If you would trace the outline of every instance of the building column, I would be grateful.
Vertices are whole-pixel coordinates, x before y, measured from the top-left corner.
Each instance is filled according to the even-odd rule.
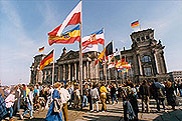
[[[69,62],[68,67],[68,79],[70,82],[71,78],[71,64]]]
[[[134,67],[134,75],[139,75],[139,71],[138,62],[137,55],[135,54],[133,55],[133,59],[134,63],[133,61]]]
[[[52,70],[48,70],[48,76],[49,74],[48,83],[52,84],[51,83],[52,81]]]
[[[143,75],[142,67],[141,62],[140,56],[138,56],[139,67],[140,73],[138,74]]]
[[[90,77],[90,64],[88,60],[86,63],[87,70],[86,68],[87,72],[87,77],[85,78],[89,79]]]
[[[61,79],[61,66],[58,65],[58,68],[57,77],[60,82]]]
[[[42,79],[43,75],[42,71],[39,70],[39,72],[38,70],[39,75],[38,79],[39,77],[38,82],[42,83]]]
[[[75,80],[79,79],[77,77],[77,63],[74,63],[74,80]]]
[[[163,50],[160,54],[160,58],[162,69],[162,74],[165,74],[167,71],[164,57],[164,53]]]
[[[43,81],[46,82],[47,76],[48,75],[46,70],[45,72],[44,70],[44,76]]]
[[[80,80],[80,65],[79,62],[77,66],[78,68],[78,78],[76,79]],[[83,66],[83,65],[82,64],[82,66]]]
[[[87,71],[86,62],[83,62],[83,79],[84,81],[87,77]]]
[[[62,72],[63,76],[63,80],[65,80],[65,64],[63,64],[63,74]]]
[[[157,53],[156,56],[157,63],[158,71],[159,74],[163,74],[162,73],[161,60],[161,58],[160,53]]]
[[[99,80],[100,79],[99,72],[99,64],[95,65],[95,60],[91,62],[90,67],[91,65],[90,70],[90,79],[93,80],[94,79],[95,80]]]
[[[156,65],[156,73],[160,73],[159,72],[158,59],[156,53],[155,51],[154,55],[154,59],[156,60],[154,60],[156,64],[155,67]]]
[[[63,80],[63,65],[60,65],[60,73],[59,71],[60,75],[60,80]]]

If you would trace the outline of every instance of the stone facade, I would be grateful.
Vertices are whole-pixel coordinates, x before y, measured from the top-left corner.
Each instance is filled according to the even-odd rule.
[[[154,30],[150,29],[146,29],[148,30],[138,31],[140,32],[135,32],[130,35],[133,43],[132,42],[132,46],[131,50],[121,52],[128,57],[128,61],[130,62],[131,61],[133,67],[132,68],[134,72],[133,71],[134,80],[135,82],[140,81],[141,81],[144,79],[150,80],[156,78],[158,78],[160,82],[161,81],[165,80],[170,77],[167,74],[167,70],[165,62],[164,53],[163,48],[164,50],[164,46],[161,43],[161,41],[157,42],[158,41],[154,39]]]
[[[170,77],[172,81],[178,82],[181,83],[182,81],[182,71],[171,71],[173,72],[169,72]]]
[[[79,59],[79,51],[74,51],[70,50],[70,51],[66,53],[66,49],[64,47],[62,55],[56,60],[54,67],[54,82],[59,81],[71,81],[80,80],[80,76]],[[45,55],[36,55],[34,58],[34,63],[32,63],[31,70],[31,82],[29,82],[35,84],[33,83],[41,82],[45,84],[51,84],[52,78],[52,69],[53,65],[51,64],[50,64],[47,66],[41,71],[38,70],[39,65],[38,65],[43,57],[45,57]],[[83,63],[82,67],[83,73],[83,79],[86,80],[91,80],[89,79],[95,80],[99,80],[99,72],[98,74],[99,69],[99,65],[95,65],[95,60],[98,54],[98,52],[87,52],[89,53],[85,53],[83,57]],[[35,73],[37,73],[36,77],[35,74]]]
[[[117,80],[121,82],[123,82],[128,79],[129,79],[137,83],[145,79],[150,80],[157,78],[160,82],[161,81],[168,79],[169,77],[167,73],[167,70],[165,62],[164,53],[163,48],[164,50],[164,46],[162,45],[160,39],[158,42],[154,38],[154,30],[150,29],[149,29],[141,31],[135,32],[130,35],[131,37],[132,42],[131,49],[127,50],[123,49],[124,50],[120,51],[120,55],[125,57],[127,61],[127,62],[131,63],[131,69],[126,73],[117,72],[115,68],[109,69],[106,70],[107,74],[104,74],[104,68],[105,67],[100,64],[95,65],[95,61],[97,57],[99,52],[89,52],[84,54],[83,59],[83,80]],[[64,47],[62,55],[56,60],[55,64],[54,81],[69,80],[69,81],[78,80],[80,79],[79,56],[79,51],[73,51],[71,50],[67,53],[65,48]],[[41,82],[47,84],[51,84],[52,72],[52,66],[51,64],[45,67],[41,73],[38,69],[38,64],[39,64],[41,60],[45,55],[38,55],[34,57],[34,62],[32,63],[31,70],[31,82],[29,83],[34,83]]]

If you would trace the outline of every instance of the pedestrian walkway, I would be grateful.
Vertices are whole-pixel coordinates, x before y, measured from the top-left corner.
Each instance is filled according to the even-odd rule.
[[[123,118],[123,107],[122,102],[118,102],[120,103],[114,105],[110,104],[107,104],[108,109],[107,112],[90,112],[88,109],[88,107],[83,108],[82,110],[78,110],[72,109],[68,111],[68,116],[69,114],[68,120],[71,121],[124,121]],[[151,120],[158,121],[182,121],[182,107],[178,106],[177,108],[178,109],[174,111],[170,110],[170,108],[171,107],[167,106],[168,109],[166,113],[162,110],[161,112],[156,112],[156,105],[154,104],[149,105],[151,106],[152,112],[150,113],[139,113],[139,117],[138,115],[140,121],[153,121]],[[26,116],[25,117],[24,121],[44,121],[44,119],[46,116],[47,110],[45,110],[43,111],[34,113],[34,118],[30,120],[29,118],[28,120],[28,115]],[[21,121],[17,115],[15,118],[16,121]],[[141,112],[141,108],[140,99],[139,101],[139,108]]]
[[[107,107],[108,108],[107,112],[91,112],[87,111],[82,117],[82,118],[75,120],[78,121],[121,121],[123,117],[123,112],[122,103],[119,103],[114,105],[108,104]]]

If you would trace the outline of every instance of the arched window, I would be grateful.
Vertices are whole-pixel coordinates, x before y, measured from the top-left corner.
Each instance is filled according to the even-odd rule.
[[[138,41],[136,42],[140,42],[140,38],[135,39]]]
[[[151,62],[151,57],[147,55],[146,55],[142,57],[142,62]]]
[[[141,38],[143,42],[145,39],[144,37]]]
[[[144,67],[144,75],[147,76],[151,76],[152,75],[152,71],[150,67]]]
[[[146,39],[149,39],[149,36],[146,36]]]

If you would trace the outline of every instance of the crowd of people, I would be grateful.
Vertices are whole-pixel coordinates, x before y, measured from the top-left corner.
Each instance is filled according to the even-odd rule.
[[[104,83],[87,81],[83,82],[83,95],[81,92],[79,83],[75,82],[67,82],[66,84],[62,82],[57,82],[53,85],[41,85],[40,83],[35,85],[29,85],[21,84],[14,86],[10,86],[0,87],[0,120],[9,117],[10,121],[14,120],[13,115],[19,115],[20,119],[24,119],[24,116],[29,112],[29,118],[32,119],[35,112],[39,112],[47,109],[47,114],[44,121],[68,121],[68,109],[81,109],[86,107],[91,112],[95,113],[100,111],[105,112],[107,111],[107,105],[109,104],[113,105],[120,102],[123,102],[124,116],[124,121],[134,120],[138,120],[139,107],[138,99],[141,99],[142,107],[141,113],[142,112],[150,113],[150,99],[155,99],[157,107],[157,111],[166,111],[166,105],[165,100],[167,100],[167,105],[171,105],[171,109],[175,110],[176,102],[176,96],[182,96],[182,84],[173,82],[169,80],[168,81],[160,82],[156,79],[152,81],[142,80],[144,81],[138,84],[135,84],[131,81],[126,81],[126,83],[120,84],[113,82],[106,84]],[[23,113],[19,113],[21,109],[25,109]],[[160,107],[162,104],[162,110]]]

